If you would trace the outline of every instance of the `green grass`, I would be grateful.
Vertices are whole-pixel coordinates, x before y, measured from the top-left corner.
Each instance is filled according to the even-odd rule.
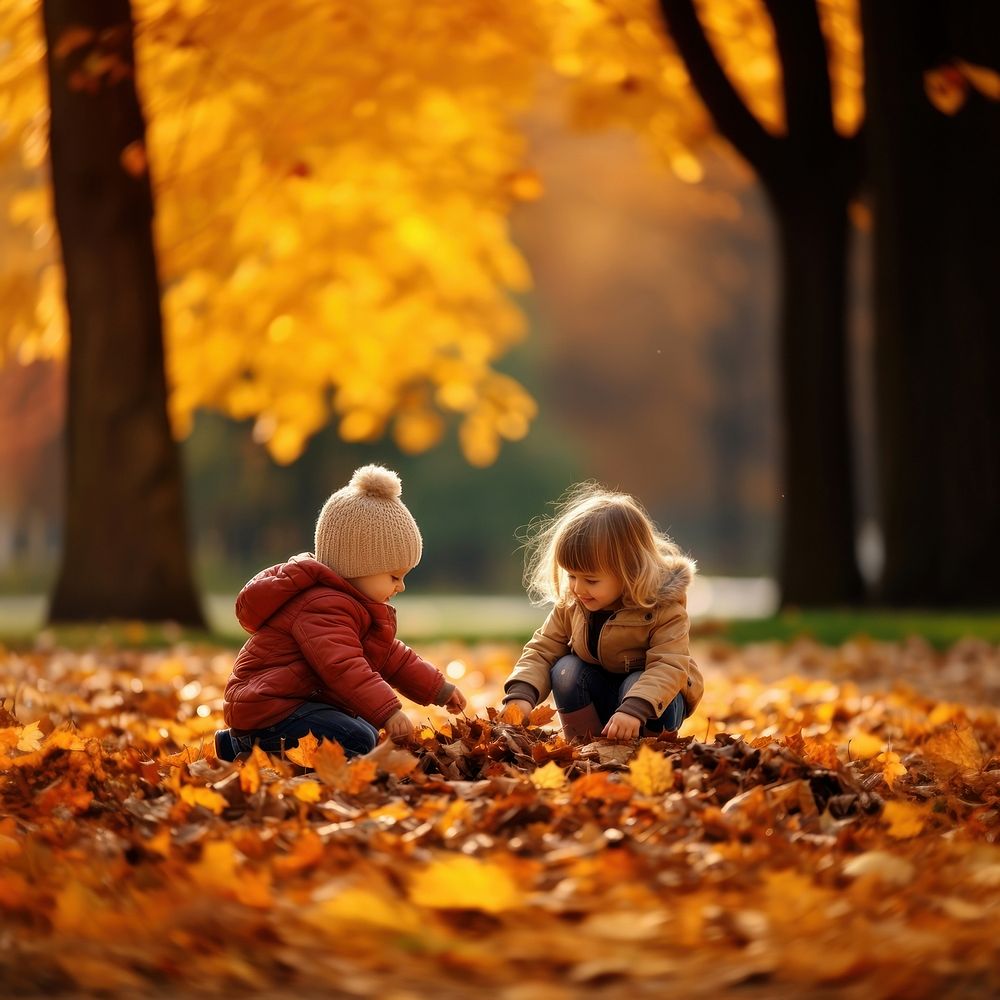
[[[714,636],[738,644],[767,641],[786,641],[803,636],[809,637],[824,645],[838,645],[852,638],[861,637],[885,641],[901,641],[913,636],[921,637],[937,648],[946,648],[962,638],[975,637],[995,644],[1000,642],[1000,612],[965,612],[866,610],[810,610],[783,612],[775,616],[757,619],[741,619],[722,622],[699,622],[693,627],[695,636]]]
[[[1000,645],[1000,611],[988,612],[892,611],[884,610],[788,611],[762,619],[697,620],[693,627],[694,638],[717,638],[737,644],[768,641],[787,641],[806,635],[825,645],[836,645],[854,637],[865,636],[875,640],[898,641],[918,635],[937,648],[945,648],[964,637],[974,637]],[[169,625],[120,622],[103,625],[68,625],[43,629],[44,603],[40,598],[0,598],[0,646],[20,650],[49,646],[80,649],[96,647],[153,649],[184,642],[199,646],[212,645],[238,649],[245,637],[232,615],[232,597],[212,595],[205,602],[210,628],[203,630],[181,629]],[[400,609],[400,638],[416,646],[441,640],[525,642],[545,615],[543,611],[516,599],[442,597],[413,600]]]

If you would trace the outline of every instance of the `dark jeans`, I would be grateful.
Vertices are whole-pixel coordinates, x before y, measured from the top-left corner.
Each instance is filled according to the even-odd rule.
[[[622,675],[610,672],[597,665],[587,663],[574,655],[570,654],[560,658],[551,668],[552,691],[557,708],[561,711],[572,712],[593,704],[603,725],[605,725],[643,674],[641,670]],[[647,733],[677,730],[689,713],[682,693],[679,693],[657,719],[645,721],[644,728]]]
[[[216,732],[216,751],[220,759],[232,761],[240,754],[251,750],[255,743],[267,753],[279,754],[281,750],[296,746],[301,738],[311,733],[318,739],[325,738],[340,744],[348,757],[364,754],[373,749],[378,740],[378,731],[366,721],[343,712],[323,703],[305,702],[288,716],[271,726],[251,732],[247,735],[234,736],[229,729]]]

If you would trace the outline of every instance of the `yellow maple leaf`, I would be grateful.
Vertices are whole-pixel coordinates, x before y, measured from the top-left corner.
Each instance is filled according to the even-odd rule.
[[[34,752],[39,750],[44,740],[44,736],[41,732],[37,721],[24,726],[19,733],[17,745],[17,749],[26,752]]]
[[[566,785],[566,776],[564,770],[554,761],[550,761],[542,767],[535,770],[530,776],[530,780],[536,788],[552,790],[562,788]]]
[[[321,742],[311,733],[299,739],[297,746],[287,749],[286,756],[292,761],[302,767],[315,768],[315,753]]]
[[[671,762],[665,755],[642,744],[630,765],[628,780],[633,787],[643,795],[659,795],[673,788],[673,767]]]
[[[915,836],[921,832],[925,824],[927,817],[926,810],[912,803],[904,801],[889,801],[884,806],[882,817],[889,825],[888,833],[898,839],[905,839]]]
[[[899,754],[889,750],[880,753],[875,759],[881,764],[883,776],[890,788],[894,786],[896,780],[907,772],[907,769],[901,762]]]
[[[421,906],[437,909],[468,909],[491,913],[498,913],[521,906],[523,902],[522,891],[508,870],[497,863],[461,855],[457,855],[436,860],[414,876],[411,882],[409,895],[412,902]]]
[[[205,808],[216,815],[220,815],[227,805],[227,800],[220,794],[210,789],[191,785],[184,785],[180,791],[180,798],[186,803],[192,806],[200,806]]]
[[[296,782],[292,787],[293,795],[299,800],[308,803],[314,803],[319,801],[322,795],[322,786],[317,782],[313,780],[305,780],[300,782]]]

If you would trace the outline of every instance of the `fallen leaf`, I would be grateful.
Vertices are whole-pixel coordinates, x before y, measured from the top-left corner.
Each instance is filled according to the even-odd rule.
[[[39,723],[36,721],[23,727],[20,732],[17,744],[17,749],[23,752],[33,752],[38,750],[42,745],[44,738],[39,727]]]
[[[926,809],[905,801],[894,800],[885,803],[883,810],[882,817],[889,825],[888,833],[898,839],[905,839],[918,835],[924,827],[927,817]]]
[[[566,784],[566,776],[564,771],[555,761],[551,761],[531,773],[530,780],[536,788],[553,790],[563,788]]]
[[[665,755],[642,744],[630,765],[628,780],[635,789],[642,794],[651,796],[659,795],[673,789],[674,784],[672,763]]]
[[[200,806],[219,816],[227,805],[227,800],[220,794],[210,789],[191,785],[184,785],[180,791],[180,797],[186,803],[192,806]]]
[[[460,855],[435,860],[414,876],[411,882],[409,896],[412,903],[432,909],[462,909],[477,910],[488,913],[498,913],[523,906],[523,893],[509,872],[497,863]]]

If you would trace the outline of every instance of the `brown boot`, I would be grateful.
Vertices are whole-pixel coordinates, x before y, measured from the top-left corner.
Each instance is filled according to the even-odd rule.
[[[559,711],[558,713],[562,724],[565,741],[587,742],[598,736],[603,727],[594,705],[591,703],[580,709],[570,712]]]

